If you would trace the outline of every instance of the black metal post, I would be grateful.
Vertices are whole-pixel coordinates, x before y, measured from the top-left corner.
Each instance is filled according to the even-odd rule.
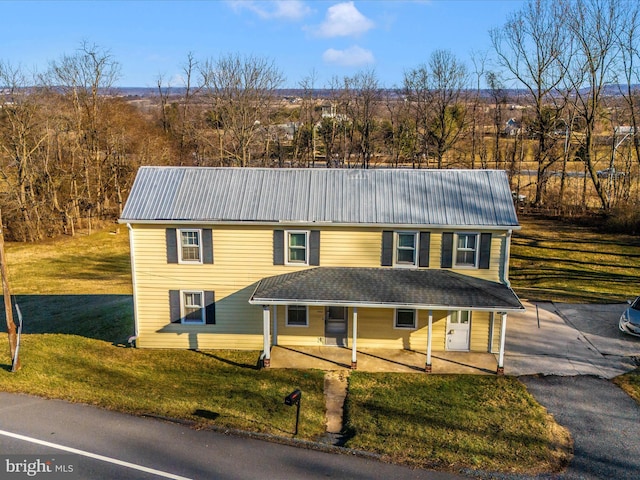
[[[297,402],[297,407],[296,420],[294,436],[297,436],[298,432],[298,428],[300,415],[300,413],[301,397]]]

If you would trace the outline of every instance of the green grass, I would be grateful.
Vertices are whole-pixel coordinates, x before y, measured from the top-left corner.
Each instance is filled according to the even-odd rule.
[[[10,373],[8,352],[0,358],[0,384],[3,391],[18,392],[88,404],[123,412],[152,415],[190,421],[199,427],[214,427],[237,429],[289,437],[293,435],[295,423],[295,409],[284,406],[284,397],[295,388],[300,388],[304,393],[299,432],[301,438],[314,439],[325,432],[324,418],[323,373],[319,371],[273,370],[261,370],[257,368],[258,352],[230,351],[201,352],[174,350],[147,350],[118,347],[106,342],[74,335],[52,334],[23,335],[20,352],[23,368],[17,372]]]
[[[315,440],[324,434],[323,372],[290,370],[257,370],[258,352],[157,350],[123,348],[133,329],[129,251],[127,233],[112,234],[106,231],[72,238],[66,237],[39,245],[7,244],[7,254],[13,291],[25,317],[21,349],[22,371],[9,372],[8,345],[0,351],[0,389],[85,403],[120,411],[189,420],[198,426],[240,429],[282,436],[292,436],[296,411],[282,404],[284,396],[297,387],[304,392],[299,438]],[[567,461],[568,434],[556,425],[516,379],[485,376],[456,376],[352,373],[346,409],[347,447],[380,453],[391,461],[441,469],[477,468],[507,472],[556,471]],[[522,219],[523,229],[514,233],[511,275],[515,289],[523,298],[570,301],[621,301],[634,295],[639,268],[640,246],[635,238],[598,234],[587,229],[539,220]],[[636,372],[616,380],[640,400],[640,374]]]
[[[72,295],[85,294],[95,295],[106,294],[132,294],[129,242],[127,228],[121,226],[114,235],[117,227],[97,232],[91,235],[79,234],[74,237],[65,236],[37,244],[7,242],[6,252],[11,290],[12,294],[68,294]]]
[[[479,468],[490,471],[535,473],[557,471],[566,465],[570,456],[570,439],[568,433],[558,425],[533,398],[519,381],[513,378],[463,375],[432,375],[372,374],[356,372],[350,376],[347,403],[348,431],[352,438],[346,443],[349,447],[377,452],[386,456],[393,461],[423,467],[442,469]]]
[[[14,295],[14,302],[18,304],[23,316],[23,333],[27,334],[40,333],[57,333],[81,336],[111,342],[118,345],[126,345],[128,339],[134,332],[133,309],[133,300],[131,295],[88,295]],[[0,314],[0,322],[5,325],[4,308]]]
[[[525,218],[521,218],[522,229],[514,232],[512,239],[510,271],[510,278],[515,292],[522,298],[534,301],[555,301],[573,303],[612,303],[623,302],[638,295],[638,279],[640,275],[640,241],[639,237],[616,234],[604,234],[589,228],[556,221]]]

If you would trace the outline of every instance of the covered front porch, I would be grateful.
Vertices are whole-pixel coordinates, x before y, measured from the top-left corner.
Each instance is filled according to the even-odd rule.
[[[420,371],[444,373],[458,371],[463,367],[478,371],[503,373],[507,312],[524,309],[517,297],[507,285],[439,269],[420,269],[320,267],[267,278],[260,281],[249,302],[263,308],[263,366],[274,366],[274,355],[282,357],[281,368],[285,365],[308,365],[312,361],[329,369],[344,368],[386,371]],[[336,346],[328,346],[327,326],[331,317],[330,309],[339,307],[344,311],[345,339]],[[286,316],[286,327],[276,313],[279,306],[295,313],[295,317]],[[281,335],[279,328],[289,329],[286,341],[278,342]],[[463,342],[457,344],[454,332],[464,332]],[[434,337],[438,338],[438,344],[433,348]]]
[[[352,350],[346,347],[324,346],[302,347],[290,346],[271,346],[270,361],[271,368],[286,369],[316,369],[325,371],[346,370],[351,369]],[[358,371],[371,372],[424,373],[426,362],[426,353],[402,349],[365,349],[357,349]],[[484,375],[495,374],[497,370],[497,358],[495,354],[478,352],[449,352],[445,351],[432,354],[432,361],[433,369],[440,374],[479,374]]]

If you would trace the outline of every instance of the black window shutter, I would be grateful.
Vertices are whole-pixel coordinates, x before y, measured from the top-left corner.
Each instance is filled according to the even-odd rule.
[[[429,267],[430,243],[430,232],[419,232],[419,252],[418,267]]]
[[[170,319],[171,323],[181,323],[180,295],[180,290],[170,290],[169,293],[170,315]]]
[[[490,257],[491,247],[492,233],[482,233],[480,237],[479,261],[478,265],[480,269],[489,269],[490,265]]]
[[[212,229],[202,229],[203,259],[203,264],[213,264],[213,250]]]
[[[393,262],[393,231],[383,231],[382,234],[381,262],[381,266],[392,266]]]
[[[273,235],[273,265],[284,265],[284,230],[274,230]]]
[[[166,241],[167,259],[167,263],[178,263],[177,239],[176,232],[176,228],[166,228]]]
[[[441,268],[451,268],[453,264],[453,232],[443,232],[442,235],[441,263]]]
[[[215,295],[214,291],[204,291],[205,310],[205,314],[206,324],[215,324]]]
[[[320,230],[311,230],[309,238],[309,265],[317,266],[320,265]]]

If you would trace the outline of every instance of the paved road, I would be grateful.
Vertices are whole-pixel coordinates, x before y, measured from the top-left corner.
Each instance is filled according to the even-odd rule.
[[[203,430],[197,431],[190,428],[153,419],[130,416],[82,405],[22,395],[0,393],[0,478],[5,478],[4,456],[16,454],[71,455],[76,467],[77,478],[91,480],[109,480],[181,478],[214,480],[237,479],[324,479],[328,478],[351,479],[409,479],[454,480],[465,478],[445,473],[411,469],[382,463],[374,459],[347,455],[339,455]],[[46,443],[35,443],[25,438],[16,438],[7,434],[17,434]],[[77,451],[60,450],[60,445]]]

